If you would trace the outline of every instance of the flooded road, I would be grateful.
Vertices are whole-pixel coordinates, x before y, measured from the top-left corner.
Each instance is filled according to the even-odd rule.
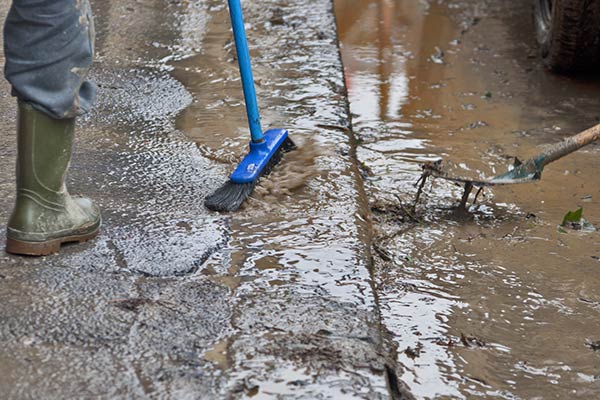
[[[514,156],[524,159],[535,154],[546,143],[552,143],[595,124],[600,116],[599,81],[561,77],[544,71],[535,47],[530,1],[376,1],[336,0],[336,12],[355,134],[359,142],[358,154],[373,214],[373,248],[377,293],[384,322],[399,348],[398,360],[406,369],[401,378],[418,398],[590,399],[600,397],[600,354],[594,345],[600,338],[600,234],[558,229],[565,212],[582,207],[585,219],[600,226],[599,145],[592,145],[547,167],[540,183],[489,189],[467,215],[453,212],[463,190],[447,182],[435,181],[426,185],[424,196],[414,212],[410,209],[422,162],[443,158],[485,175],[504,172]]]

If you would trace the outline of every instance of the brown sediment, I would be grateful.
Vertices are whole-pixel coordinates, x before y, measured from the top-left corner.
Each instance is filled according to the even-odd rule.
[[[383,318],[400,350],[398,361],[408,368],[402,378],[420,398],[469,398],[473,396],[586,398],[598,396],[597,355],[585,345],[597,339],[597,306],[600,279],[596,273],[598,233],[560,232],[557,228],[566,212],[582,205],[592,224],[600,221],[599,195],[597,146],[592,145],[547,167],[540,183],[492,187],[467,212],[457,213],[454,209],[463,194],[464,184],[431,179],[415,185],[423,171],[420,166],[443,158],[449,172],[475,180],[501,174],[517,155],[524,160],[539,153],[547,145],[596,124],[600,86],[596,80],[567,78],[547,73],[537,56],[529,5],[507,1],[462,1],[442,4],[436,1],[368,1],[336,0],[354,130],[360,140],[357,160],[373,173],[364,181],[373,206],[375,276]],[[421,198],[414,221],[402,209],[419,191]],[[580,145],[573,142],[563,148],[568,151]]]
[[[261,180],[252,197],[253,201],[265,202],[273,206],[285,201],[302,189],[306,189],[313,179],[314,179],[324,172],[318,168],[318,158],[324,155],[324,150],[319,148],[318,143],[311,139],[307,139],[306,141],[297,143],[298,150],[286,153],[281,163],[273,171],[269,176]]]

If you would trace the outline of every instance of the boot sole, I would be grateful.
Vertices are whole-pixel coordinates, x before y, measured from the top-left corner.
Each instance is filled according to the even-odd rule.
[[[17,255],[40,256],[44,256],[60,252],[61,244],[72,243],[82,243],[90,240],[94,238],[99,234],[99,226],[95,231],[86,234],[69,236],[41,242],[28,242],[7,238],[6,245],[6,252]]]

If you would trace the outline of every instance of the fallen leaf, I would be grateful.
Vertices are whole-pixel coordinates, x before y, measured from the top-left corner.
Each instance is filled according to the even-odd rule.
[[[580,223],[581,219],[582,219],[583,209],[581,206],[580,208],[575,211],[570,211],[566,213],[561,224],[562,227],[567,226],[571,223]]]

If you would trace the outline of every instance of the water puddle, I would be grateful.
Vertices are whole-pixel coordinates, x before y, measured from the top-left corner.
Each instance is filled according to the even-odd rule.
[[[583,206],[586,217],[594,224],[600,223],[599,189],[595,176],[598,149],[595,145],[548,166],[540,183],[489,189],[466,214],[453,212],[463,188],[444,181],[429,182],[415,211],[410,206],[423,162],[444,159],[476,175],[492,176],[504,172],[515,156],[524,159],[536,153],[542,144],[554,142],[596,123],[598,82],[579,81],[546,73],[538,61],[533,40],[529,4],[517,5],[509,1],[368,1],[336,0],[336,11],[355,133],[359,140],[358,154],[373,210],[376,277],[383,319],[399,348],[398,361],[406,368],[402,378],[419,398],[596,398],[600,392],[597,368],[600,357],[588,344],[598,336],[598,296],[600,292],[598,234],[557,229],[566,211]]]

